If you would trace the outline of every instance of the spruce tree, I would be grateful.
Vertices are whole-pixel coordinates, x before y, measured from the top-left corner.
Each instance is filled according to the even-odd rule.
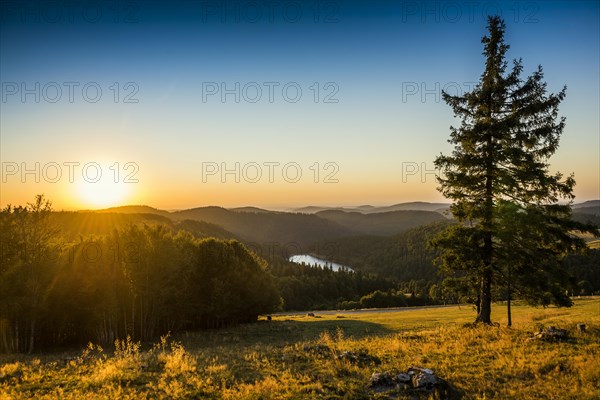
[[[460,127],[452,127],[449,142],[455,146],[451,155],[439,155],[434,163],[440,171],[438,190],[454,202],[450,210],[459,223],[439,235],[432,243],[442,251],[438,261],[447,272],[462,274],[469,282],[477,282],[478,298],[476,322],[491,323],[491,303],[494,284],[507,287],[509,301],[513,292],[533,303],[570,305],[570,299],[564,295],[567,277],[560,271],[560,259],[570,251],[585,248],[585,242],[570,233],[576,230],[598,232],[591,227],[573,222],[570,217],[575,181],[573,175],[565,177],[560,173],[550,174],[548,160],[556,152],[566,119],[558,117],[558,106],[565,97],[566,87],[556,94],[548,94],[541,66],[525,80],[521,76],[523,68],[521,59],[514,61],[511,70],[507,72],[506,52],[510,47],[504,43],[505,24],[501,18],[492,15],[488,20],[488,34],[482,38],[486,63],[478,85],[470,92],[455,97],[443,92],[443,97],[461,123]],[[567,201],[567,205],[559,205],[559,201]]]

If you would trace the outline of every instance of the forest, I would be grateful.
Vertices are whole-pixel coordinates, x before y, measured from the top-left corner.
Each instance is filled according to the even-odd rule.
[[[0,213],[1,256],[0,279],[0,352],[31,352],[91,341],[106,344],[127,336],[137,340],[150,340],[168,332],[222,327],[256,320],[259,315],[277,311],[393,307],[474,302],[473,294],[452,285],[456,280],[442,278],[433,261],[437,253],[429,244],[430,239],[452,222],[440,221],[410,229],[393,236],[352,236],[306,246],[307,250],[326,253],[330,260],[352,265],[356,272],[341,271],[289,263],[287,250],[281,252],[244,240],[215,224],[194,220],[174,221],[156,214],[92,213],[66,213],[52,211],[51,202],[39,195],[35,201],[24,206],[7,206]],[[570,255],[564,259],[565,270],[571,275],[569,289],[572,295],[599,293],[600,289],[600,249],[591,249],[585,254]],[[494,293],[494,299],[503,300],[505,293],[500,286]]]
[[[50,223],[51,210],[49,201],[38,195],[35,202],[25,206],[5,208],[0,215],[0,231],[2,235],[2,263],[0,271],[0,350],[11,352],[29,352],[67,344],[88,342],[111,343],[117,338],[129,336],[138,340],[148,340],[170,331],[217,327],[255,320],[259,314],[271,312],[279,306],[280,298],[273,278],[267,270],[266,262],[258,257],[237,240],[199,239],[185,231],[174,232],[165,225],[130,225],[101,236],[80,236],[75,242],[66,243],[61,240],[59,228]]]

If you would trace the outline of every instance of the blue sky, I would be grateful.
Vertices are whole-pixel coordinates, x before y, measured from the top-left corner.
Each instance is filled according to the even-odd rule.
[[[42,170],[47,163],[98,162],[107,180],[113,166],[135,163],[137,183],[91,184],[85,179],[50,181],[43,174],[37,183],[34,175],[7,175],[4,167],[0,204],[23,203],[42,191],[55,200],[55,206],[68,209],[130,203],[147,204],[163,208],[181,208],[205,205],[282,207],[312,204],[388,204],[413,200],[442,201],[432,174],[403,175],[409,165],[432,170],[435,156],[448,150],[448,126],[458,123],[439,95],[439,89],[467,90],[483,70],[481,38],[485,33],[486,12],[500,12],[507,24],[508,58],[523,58],[526,74],[542,64],[549,90],[555,92],[567,85],[567,97],[560,109],[568,124],[551,169],[576,174],[578,201],[600,198],[599,80],[600,62],[599,1],[491,2],[351,1],[187,1],[142,1],[69,2],[3,2],[0,29],[0,72],[2,85],[1,122],[1,162],[31,168],[38,161]],[[207,164],[232,169],[240,162],[238,182],[234,173],[206,175]],[[292,162],[303,176],[295,182],[280,169]],[[267,177],[269,162],[278,162],[272,183]],[[250,175],[257,163],[263,176],[255,183]],[[35,92],[21,98],[22,84]],[[233,91],[221,99],[221,88]],[[68,85],[73,88],[73,100],[69,102]],[[98,87],[103,92],[92,102]],[[334,179],[323,182],[329,172]],[[101,196],[114,190],[114,196]]]

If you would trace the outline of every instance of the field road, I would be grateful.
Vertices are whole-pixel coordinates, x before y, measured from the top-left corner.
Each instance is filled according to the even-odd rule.
[[[361,309],[343,310],[331,310],[309,311],[285,312],[280,312],[269,314],[273,316],[299,316],[306,315],[312,312],[315,316],[320,315],[357,314],[378,313],[398,312],[427,309],[438,308],[457,307],[455,306],[470,308],[475,306],[471,304],[452,304],[448,305],[436,305],[426,306],[404,307],[382,308]],[[600,298],[600,296],[575,296],[571,297],[575,301],[578,299],[593,299]],[[506,303],[493,303],[497,305]]]
[[[470,307],[473,305],[467,304],[463,304],[459,305],[455,304],[449,305],[440,305],[426,306],[406,307],[381,308],[365,309],[339,310],[302,311],[294,312],[280,312],[269,314],[273,316],[297,316],[306,315],[312,312],[315,316],[320,315],[328,315],[349,314],[386,313],[391,312],[410,311],[426,309],[437,308],[454,307],[458,306],[465,307]]]

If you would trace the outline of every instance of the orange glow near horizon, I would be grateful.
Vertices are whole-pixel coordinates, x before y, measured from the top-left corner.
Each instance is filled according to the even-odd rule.
[[[363,205],[382,206],[417,201],[440,203],[449,203],[436,189],[437,184],[433,174],[423,175],[416,173],[402,177],[401,169],[390,166],[385,174],[341,168],[335,183],[316,182],[310,170],[306,167],[302,179],[297,182],[290,182],[278,174],[272,183],[265,178],[253,184],[247,179],[239,179],[237,183],[233,176],[212,175],[204,182],[198,169],[193,167],[180,171],[163,164],[142,162],[136,163],[134,168],[125,167],[131,164],[123,161],[117,162],[104,154],[97,163],[102,172],[98,180],[94,168],[84,169],[85,164],[96,164],[91,161],[81,161],[72,177],[64,166],[59,182],[51,182],[56,175],[42,164],[39,175],[5,174],[0,193],[0,208],[9,205],[24,205],[32,201],[37,194],[44,194],[52,203],[54,209],[60,211],[90,210],[129,205],[144,205],[165,210],[177,210],[208,206],[231,208],[249,206],[277,210],[286,210],[308,206],[347,207]],[[600,198],[600,193],[596,193],[593,174],[583,174],[577,177],[578,184],[575,188],[576,203]],[[27,168],[32,169],[34,164],[28,163]]]
[[[71,184],[67,182],[55,184],[47,183],[28,183],[16,185],[3,184],[0,201],[3,208],[8,204],[23,205],[32,201],[35,195],[42,194],[51,201],[55,210],[67,210],[98,209],[127,205],[146,205],[156,208],[168,210],[183,209],[206,206],[221,206],[225,208],[251,206],[281,209],[315,205],[319,206],[388,205],[402,202],[417,201],[444,202],[443,197],[433,188],[428,188],[424,185],[393,184],[382,182],[350,182],[346,184],[320,184],[304,183],[290,184],[286,183],[274,184],[217,183],[197,184],[172,181],[143,184],[114,183],[109,179],[103,179],[94,183],[81,180]]]
[[[129,205],[144,205],[165,210],[173,210],[209,206],[219,206],[227,208],[250,206],[269,209],[278,209],[282,210],[307,206],[349,207],[363,205],[383,206],[406,202],[418,201],[442,203],[450,202],[435,190],[435,183],[369,182],[350,182],[346,184],[323,185],[306,183],[302,184],[224,184],[216,183],[203,185],[177,182],[156,182],[152,185],[116,183],[108,179],[94,183],[82,181],[71,184],[27,183],[18,186],[3,184],[0,202],[2,208],[8,204],[23,205],[33,201],[35,194],[44,194],[47,199],[52,201],[53,209],[60,211],[90,210]],[[593,191],[585,192],[582,187],[576,199],[576,203],[595,199]]]

